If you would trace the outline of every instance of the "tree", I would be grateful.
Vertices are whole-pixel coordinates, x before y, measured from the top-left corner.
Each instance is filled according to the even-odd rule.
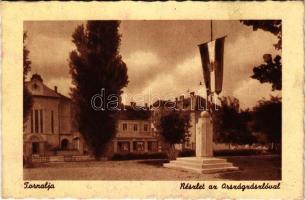
[[[239,100],[233,97],[221,97],[220,100],[221,104],[219,108],[212,113],[213,122],[214,137],[214,141],[231,144],[231,143],[236,144],[250,144],[254,142],[254,138],[248,128],[248,122],[250,121],[251,117],[249,110],[240,110]]]
[[[26,46],[25,43],[27,36],[26,32],[24,32],[23,35],[23,123],[25,123],[31,110],[33,102],[32,96],[25,83],[28,73],[31,69],[31,62],[29,59],[29,51]]]
[[[281,56],[277,55],[272,61],[272,57],[270,54],[266,54],[263,56],[265,63],[253,68],[253,73],[254,73],[251,77],[251,78],[259,80],[262,83],[271,83],[272,85],[272,90],[281,90],[282,86],[282,69]]]
[[[190,116],[188,112],[170,111],[160,117],[160,120],[157,127],[163,139],[169,144],[168,155],[169,159],[172,160],[176,158],[175,148],[174,146],[175,144],[179,144],[185,142],[186,138],[188,137],[190,125]]]
[[[263,57],[265,63],[258,66],[254,66],[253,70],[253,74],[251,78],[259,80],[262,83],[271,83],[272,85],[272,90],[281,90],[282,88],[282,68],[281,57],[280,55],[276,55],[276,56],[273,60],[271,54],[264,54]],[[269,32],[276,36],[278,38],[278,42],[274,45],[275,49],[280,50],[282,49],[282,24],[281,20],[241,20],[242,23],[247,26],[252,26],[254,31],[261,29]]]
[[[282,21],[280,20],[241,20],[242,23],[247,26],[252,26],[253,30],[253,31],[257,31],[259,29],[270,32],[278,38],[278,43],[273,45],[275,46],[275,48],[279,50],[282,49]]]
[[[113,102],[113,98],[119,101],[123,89],[128,83],[127,68],[119,53],[119,48],[121,37],[118,30],[120,21],[88,21],[85,29],[84,25],[78,26],[72,36],[76,49],[70,53],[70,71],[72,78],[73,87],[71,89],[71,96],[77,108],[76,118],[79,125],[79,129],[95,158],[98,160],[107,149],[107,145],[114,135],[116,131],[116,109],[110,109],[107,106]],[[100,100],[100,104],[104,106],[104,109],[94,109],[91,104],[92,97],[100,93],[104,97]]]
[[[282,128],[281,130],[282,122],[282,107],[281,98],[272,96],[270,100],[260,100],[257,105],[253,108],[254,124],[254,130],[258,132],[260,132],[266,136],[267,140],[267,142],[272,143],[274,143],[279,145],[281,144]]]

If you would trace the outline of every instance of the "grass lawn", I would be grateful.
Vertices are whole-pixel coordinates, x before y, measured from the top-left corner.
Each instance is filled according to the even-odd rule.
[[[272,156],[246,156],[242,157],[229,157],[228,160],[241,169],[241,171],[211,174],[199,174],[180,170],[170,169],[162,167],[164,160],[143,160],[121,161],[100,161],[78,162],[52,163],[39,164],[39,166],[32,168],[24,168],[24,179],[27,180],[195,180],[193,181],[200,180],[281,180],[281,158]]]

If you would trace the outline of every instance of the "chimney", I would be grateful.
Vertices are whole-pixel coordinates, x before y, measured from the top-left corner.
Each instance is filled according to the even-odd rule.
[[[148,109],[148,103],[145,103],[145,108]]]
[[[195,92],[190,92],[190,96],[192,97],[195,96]]]
[[[57,92],[57,86],[54,86],[54,90],[57,94],[58,90]]]

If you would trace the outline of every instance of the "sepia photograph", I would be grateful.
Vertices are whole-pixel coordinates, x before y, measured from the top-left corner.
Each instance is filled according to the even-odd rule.
[[[71,20],[23,20],[23,145],[23,180],[76,180],[199,181],[282,181],[282,175],[282,121],[282,20],[269,18],[265,20],[240,19],[236,20],[92,20],[85,21]],[[280,185],[267,183],[255,187],[276,188]],[[197,186],[188,184],[181,184],[180,189],[193,188]],[[29,181],[25,187],[34,187]]]
[[[151,199],[201,199],[205,198],[226,199],[303,199],[304,130],[304,3],[295,1],[285,2],[136,2],[118,2],[1,2],[0,38],[1,114],[2,188],[2,198],[93,198],[116,199],[128,198]]]

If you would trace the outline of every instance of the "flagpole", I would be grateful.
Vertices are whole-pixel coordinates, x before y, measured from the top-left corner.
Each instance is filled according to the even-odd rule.
[[[212,29],[213,31],[212,21],[211,19],[210,23],[211,37],[211,42],[213,39],[213,32]]]
[[[212,103],[212,99],[213,91],[210,91],[210,94],[207,93],[208,108],[208,111],[211,112],[210,110]],[[213,41],[213,24],[211,19],[210,21],[210,25],[211,37],[211,41]],[[211,73],[210,71],[210,75],[211,77]],[[212,90],[212,85],[211,88]]]

